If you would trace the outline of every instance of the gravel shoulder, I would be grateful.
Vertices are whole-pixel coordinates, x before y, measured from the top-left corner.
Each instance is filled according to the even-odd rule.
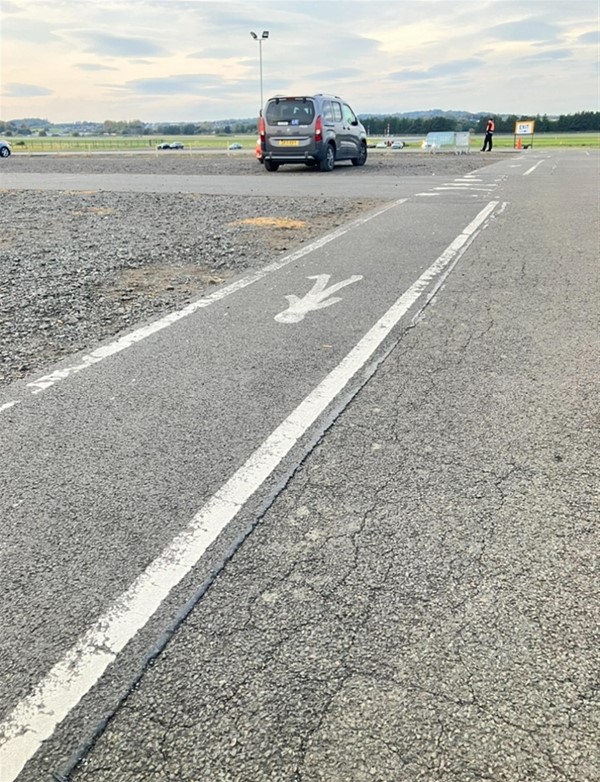
[[[370,199],[236,197],[183,194],[0,190],[4,226],[0,242],[0,387],[31,376],[66,356],[85,350],[122,332],[174,310],[248,270],[260,267],[380,204]],[[198,154],[182,152],[129,155],[14,155],[2,164],[13,173],[101,173],[174,175],[267,175],[251,155]],[[483,161],[478,155],[382,154],[370,156],[367,166],[343,172],[349,176],[376,175],[421,176],[429,173],[459,175],[482,167]],[[485,158],[486,165],[499,159],[495,155]]]

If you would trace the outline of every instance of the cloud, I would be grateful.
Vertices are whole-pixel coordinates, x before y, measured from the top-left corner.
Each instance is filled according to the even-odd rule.
[[[234,58],[239,61],[240,57],[240,46],[215,46],[195,51],[186,55],[188,58],[207,59],[218,59],[216,60],[230,59]],[[258,55],[258,46],[255,53],[256,58]]]
[[[312,80],[321,80],[324,82],[333,82],[345,79],[351,79],[358,76],[362,76],[363,72],[361,69],[348,67],[350,68],[331,69],[310,74]]]
[[[419,81],[437,79],[442,79],[447,77],[454,76],[469,72],[481,67],[482,61],[477,58],[470,58],[470,59],[450,61],[445,63],[441,63],[422,70],[406,69],[390,73],[389,78],[400,81]]]
[[[90,72],[97,71],[115,71],[120,70],[116,67],[101,64],[87,63],[80,63],[75,66],[81,70]]]
[[[4,43],[12,40],[21,41],[29,45],[36,44],[46,44],[50,42],[61,40],[60,36],[56,35],[55,26],[50,22],[38,20],[19,18],[11,16],[4,20],[2,26],[2,36]],[[2,8],[4,12],[4,5]]]
[[[546,22],[539,18],[530,17],[530,18],[517,21],[500,24],[490,27],[485,32],[486,35],[497,40],[508,41],[527,41],[531,42],[540,41],[548,42],[554,40],[559,36],[559,29],[554,25]]]
[[[5,14],[14,14],[21,13],[23,9],[14,3],[10,2],[10,0],[3,0],[2,7],[2,12]]]
[[[78,36],[86,46],[85,51],[100,55],[114,57],[130,57],[163,56],[167,53],[164,48],[150,39],[137,37],[117,36],[106,33],[96,32],[78,33]]]
[[[517,58],[517,62],[526,63],[547,62],[559,60],[569,59],[573,53],[571,49],[559,49],[555,50],[551,50],[538,53],[538,54]]]
[[[5,85],[4,89],[2,94],[7,97],[19,98],[26,97],[37,97],[46,96],[54,94],[54,91],[47,88],[32,84],[12,82]]]
[[[579,43],[585,44],[600,45],[600,31],[593,31],[580,35],[577,39]]]
[[[141,95],[188,95],[192,97],[201,89],[221,87],[223,82],[222,78],[207,74],[183,74],[164,77],[135,79],[125,82],[122,89]]]
[[[419,0],[403,0],[371,6],[360,0],[326,3],[321,0],[262,0],[260,5],[243,0],[2,0],[3,81],[6,86],[2,112],[26,117],[37,111],[60,122],[85,116],[130,117],[134,113],[142,119],[163,117],[219,119],[223,116],[251,116],[259,102],[259,47],[249,34],[269,29],[270,38],[262,43],[264,95],[324,92],[342,94],[356,109],[378,113],[445,105],[479,112],[482,108],[499,113],[570,113],[597,103],[598,81],[591,68],[596,62],[598,0]],[[25,85],[25,90],[47,89],[53,96],[19,97],[16,85]]]

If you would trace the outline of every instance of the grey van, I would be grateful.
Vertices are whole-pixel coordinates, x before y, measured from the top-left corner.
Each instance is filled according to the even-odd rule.
[[[331,171],[338,160],[350,160],[354,166],[363,166],[367,158],[367,139],[365,129],[350,106],[338,96],[318,94],[310,96],[298,96],[294,97],[276,96],[267,101],[259,122],[262,160],[267,171],[277,171],[281,164],[301,164],[317,167],[322,171]]]

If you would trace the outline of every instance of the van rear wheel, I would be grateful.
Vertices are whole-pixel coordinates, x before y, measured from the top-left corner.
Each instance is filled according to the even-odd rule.
[[[365,142],[360,145],[359,155],[355,158],[352,158],[351,161],[353,166],[362,166],[365,164],[367,157],[367,148]]]
[[[328,172],[333,170],[335,163],[335,150],[332,144],[328,144],[325,153],[324,157],[319,163],[319,167],[320,171],[324,172]]]
[[[278,170],[280,164],[273,161],[269,159],[265,159],[264,162],[264,166],[266,170],[270,172],[274,172]]]

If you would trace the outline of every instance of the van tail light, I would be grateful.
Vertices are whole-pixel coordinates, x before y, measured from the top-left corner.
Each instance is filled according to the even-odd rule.
[[[316,118],[315,129],[315,142],[321,142],[323,138],[323,128],[322,119],[320,115]]]
[[[265,144],[265,122],[264,117],[260,116],[259,129],[260,140],[261,144]]]

